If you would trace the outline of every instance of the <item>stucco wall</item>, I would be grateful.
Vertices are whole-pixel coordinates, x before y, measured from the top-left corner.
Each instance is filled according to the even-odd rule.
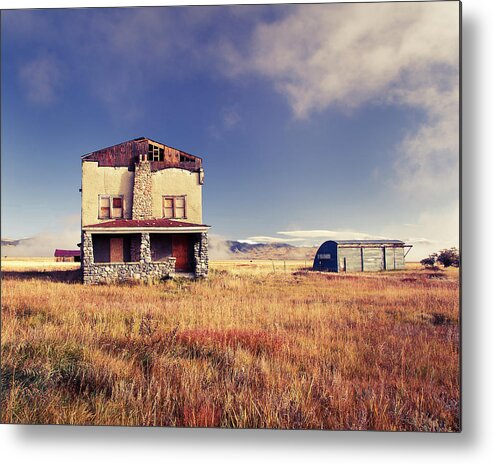
[[[187,170],[175,168],[169,168],[153,172],[152,179],[152,197],[153,201],[152,208],[153,216],[157,218],[163,217],[162,198],[165,195],[186,195],[186,213],[187,217],[182,221],[202,224],[202,187],[199,183],[199,174],[196,172],[191,172]]]
[[[98,162],[82,162],[82,226],[98,223],[104,221],[98,219],[98,196],[102,194],[115,195],[124,195],[124,210],[123,214],[124,218],[131,218],[132,210],[133,182],[135,172],[129,171],[127,167],[98,167]]]
[[[128,171],[128,167],[98,167],[98,162],[82,162],[82,226],[103,222],[103,220],[98,219],[99,195],[124,195],[124,218],[132,219],[132,208],[134,175],[134,171]],[[182,221],[194,223],[202,223],[202,187],[199,183],[199,173],[177,168],[168,168],[152,173],[152,215],[156,218],[163,218],[162,199],[163,195],[186,195],[186,210],[187,218]]]

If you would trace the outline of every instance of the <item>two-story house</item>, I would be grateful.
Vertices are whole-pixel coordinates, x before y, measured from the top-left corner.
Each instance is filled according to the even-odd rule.
[[[158,280],[180,274],[204,278],[208,272],[208,247],[207,234],[209,226],[202,224],[202,186],[204,182],[202,159],[152,140],[142,137],[84,155],[82,159],[81,216],[81,233],[82,269],[84,283],[115,282],[129,280]]]

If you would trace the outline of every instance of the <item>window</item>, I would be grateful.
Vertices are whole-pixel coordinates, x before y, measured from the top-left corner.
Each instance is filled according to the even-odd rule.
[[[123,195],[99,195],[99,219],[122,218],[123,216]]]
[[[180,155],[180,162],[191,163],[195,162],[194,161],[194,159],[186,156],[187,155],[181,154]]]
[[[112,197],[112,217],[115,218],[122,218],[123,216],[123,204],[122,197]]]
[[[148,148],[147,159],[149,161],[164,161],[164,148],[152,144],[148,144]]]
[[[103,219],[107,219],[111,217],[110,214],[110,197],[106,197],[100,196],[99,202],[100,206],[99,211],[100,211],[99,216],[99,218]]]
[[[177,219],[182,219],[186,218],[186,196],[182,195],[183,196],[163,196],[163,214],[164,218]]]

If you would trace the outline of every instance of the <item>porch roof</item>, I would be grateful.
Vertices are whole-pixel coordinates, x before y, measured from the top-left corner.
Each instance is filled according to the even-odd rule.
[[[190,223],[186,222],[162,218],[156,219],[139,220],[127,219],[117,219],[90,225],[82,227],[83,230],[90,231],[97,231],[102,233],[123,232],[158,232],[167,233],[175,232],[179,233],[194,232],[204,232],[208,230],[210,226],[203,224]]]

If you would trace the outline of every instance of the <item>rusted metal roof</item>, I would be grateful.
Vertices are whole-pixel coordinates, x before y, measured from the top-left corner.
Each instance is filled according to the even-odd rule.
[[[161,155],[159,160],[150,160],[152,171],[175,167],[192,171],[197,171],[201,169],[203,160],[199,157],[166,145],[148,138],[142,137],[130,140],[86,154],[82,158],[82,162],[89,161],[98,162],[98,166],[107,167],[127,167],[133,171],[135,163],[142,159],[147,159],[150,145],[155,146],[161,150]]]
[[[204,224],[198,224],[162,218],[157,219],[142,220],[124,219],[118,219],[101,223],[84,226],[84,228],[183,228],[206,227],[211,227]]]
[[[54,255],[56,257],[71,257],[80,256],[81,254],[80,250],[70,250],[56,249]]]

